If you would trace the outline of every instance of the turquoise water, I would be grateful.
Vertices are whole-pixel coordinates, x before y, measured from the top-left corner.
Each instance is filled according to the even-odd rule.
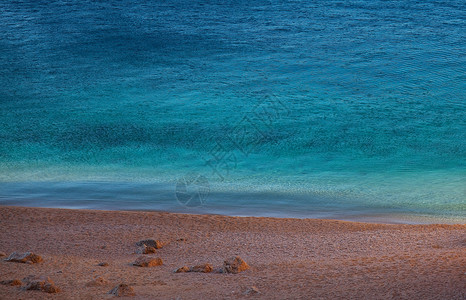
[[[107,209],[141,209],[204,213],[357,219],[363,217],[413,215],[466,221],[466,6],[463,1],[282,1],[146,1],[137,4],[122,0],[107,3],[55,1],[3,1],[0,5],[0,204]]]

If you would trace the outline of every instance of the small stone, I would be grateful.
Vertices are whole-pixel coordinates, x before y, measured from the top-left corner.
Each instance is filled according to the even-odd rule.
[[[8,262],[28,263],[30,264],[42,262],[43,261],[42,257],[31,252],[22,253],[14,252],[4,260]]]
[[[87,283],[86,282],[86,286],[91,286],[89,287],[97,286],[101,286],[109,284],[109,283],[105,278],[101,277],[96,277],[96,278],[92,280]]]
[[[174,272],[176,273],[181,273],[190,272],[190,268],[188,266],[184,266],[180,268],[179,268]]]
[[[106,262],[102,262],[98,264],[98,266],[105,267],[109,266],[110,265]]]
[[[188,266],[184,266],[176,270],[175,273],[195,272],[208,273],[209,273],[213,271],[213,268],[211,264],[207,263],[199,265],[197,265],[189,268]]]
[[[151,267],[158,266],[163,264],[163,262],[161,258],[157,258],[145,256],[139,256],[133,264],[134,266],[147,267]]]
[[[236,274],[243,271],[247,270],[250,268],[248,264],[242,259],[238,256],[230,258],[224,261],[223,270],[224,273],[231,273]]]
[[[148,247],[152,247],[156,249],[159,249],[163,247],[163,243],[158,240],[148,239],[144,240],[142,240],[136,243],[136,245],[141,247],[144,245]]]
[[[205,264],[197,265],[190,268],[190,272],[196,272],[209,273],[213,271],[213,268],[211,264],[207,263]]]
[[[138,249],[137,253],[142,254],[152,254],[156,253],[156,248],[155,248],[151,246],[147,246],[144,244]]]
[[[254,286],[252,286],[243,294],[248,295],[260,294],[260,292],[258,288]]]
[[[0,250],[0,257],[3,257],[8,255],[4,252],[1,252]]]
[[[119,284],[110,291],[109,294],[112,294],[118,297],[131,296],[135,296],[135,294],[134,289],[130,286],[126,284]]]
[[[25,277],[26,285],[23,290],[37,290],[49,293],[57,293],[61,290],[59,288],[55,286],[54,282],[47,277],[42,276],[40,277],[30,276],[26,278]]]
[[[22,284],[22,282],[21,281],[17,279],[12,279],[14,280],[8,280],[0,281],[0,284],[4,285],[15,286],[21,286]]]

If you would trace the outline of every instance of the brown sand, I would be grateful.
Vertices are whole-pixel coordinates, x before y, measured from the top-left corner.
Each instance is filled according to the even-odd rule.
[[[368,299],[466,299],[466,225],[392,225],[360,223],[326,220],[229,217],[212,215],[193,215],[152,212],[99,211],[9,207],[0,207],[0,252],[31,251],[42,256],[44,261],[35,265],[0,261],[0,281],[24,278],[29,275],[48,276],[62,291],[57,294],[49,294],[39,291],[24,291],[18,286],[0,285],[0,299],[99,299],[114,298],[108,292],[120,283],[129,284],[134,290],[136,299],[227,299],[231,298],[292,299],[298,298],[307,299],[363,298]],[[242,257],[252,268],[239,274],[204,273],[173,273],[177,268],[210,263],[216,268],[221,267],[225,259],[238,255]],[[147,238],[154,238],[168,243],[153,256],[163,258],[163,265],[147,268],[131,266],[138,256],[136,242]],[[99,284],[87,284],[98,277]],[[109,266],[97,266],[102,262],[108,262]],[[255,293],[253,286],[257,287],[259,294]]]

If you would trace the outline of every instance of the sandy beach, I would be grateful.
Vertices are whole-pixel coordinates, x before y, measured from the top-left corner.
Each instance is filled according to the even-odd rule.
[[[466,299],[466,225],[392,225],[309,219],[285,219],[207,215],[195,215],[154,212],[101,211],[11,207],[0,207],[0,251],[5,254],[0,263],[0,299],[103,299],[116,297],[108,292],[120,283],[128,284],[134,291],[133,299],[235,299],[239,298],[278,299],[333,299],[337,298],[374,299]],[[25,289],[27,276],[46,276],[61,290],[52,294],[42,291]],[[251,268],[237,274],[220,273],[225,260],[239,255]],[[29,252],[42,256],[43,262],[32,264],[4,261],[12,252]],[[138,254],[137,242],[146,239],[156,239],[164,244],[155,254]],[[164,265],[143,268],[132,265],[139,256],[160,257]],[[207,263],[214,267],[211,273],[194,272],[174,273],[176,269],[185,266],[189,267]],[[16,279],[22,282],[19,287],[4,283]],[[105,261],[109,266],[98,266]]]

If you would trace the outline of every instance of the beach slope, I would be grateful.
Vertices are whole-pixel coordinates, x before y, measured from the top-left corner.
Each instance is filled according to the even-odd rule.
[[[0,299],[71,299],[102,299],[115,297],[108,293],[121,282],[133,288],[135,299],[221,299],[234,298],[291,299],[300,298],[433,299],[466,299],[466,225],[392,225],[309,219],[288,219],[177,214],[158,212],[99,211],[12,207],[0,206],[0,251],[7,255],[0,257]],[[36,290],[26,290],[27,276],[46,276],[61,290],[54,294]],[[251,268],[237,274],[220,273],[225,260],[239,255]],[[33,264],[4,261],[12,252],[24,253],[29,251],[41,256],[44,261]],[[158,240],[164,246],[152,254],[140,254],[141,247],[135,244],[144,239]],[[132,264],[139,256],[160,257],[164,264],[151,267],[137,267]],[[208,273],[196,272],[174,273],[179,267],[200,265],[210,263],[214,270]],[[20,286],[13,286],[6,281],[16,279],[22,282]],[[109,266],[98,266],[105,262]]]

